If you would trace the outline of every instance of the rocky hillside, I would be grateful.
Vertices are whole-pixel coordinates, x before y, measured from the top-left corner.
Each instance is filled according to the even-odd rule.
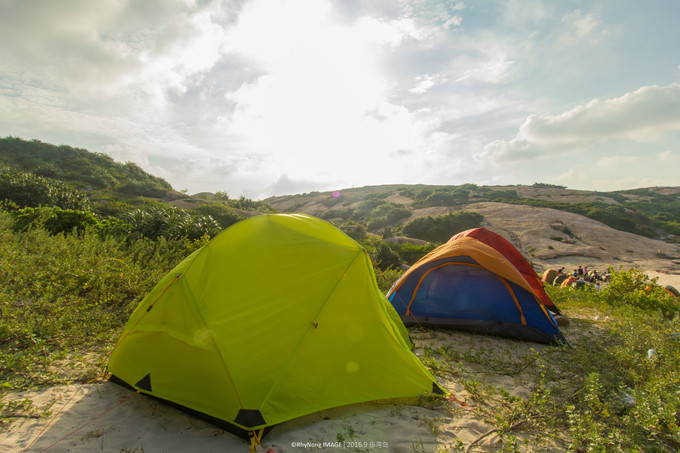
[[[533,186],[500,186],[488,187],[466,186],[467,194],[438,207],[433,194],[456,194],[455,188],[442,186],[377,186],[329,192],[270,198],[265,201],[279,211],[304,213],[324,218],[338,224],[352,220],[361,224],[362,220],[357,214],[367,202],[397,205],[408,210],[408,215],[386,227],[398,234],[402,227],[417,218],[430,216],[435,217],[462,211],[474,212],[483,216],[482,225],[500,234],[510,241],[539,269],[551,267],[586,265],[597,268],[635,266],[653,272],[680,275],[680,244],[673,228],[675,220],[673,211],[678,203],[680,187],[654,188],[608,193],[567,189],[563,187],[537,184]],[[658,215],[670,205],[668,216]],[[660,218],[670,219],[665,225]],[[385,228],[373,231],[380,234]],[[598,216],[610,224],[597,220]],[[636,230],[645,234],[635,234]]]

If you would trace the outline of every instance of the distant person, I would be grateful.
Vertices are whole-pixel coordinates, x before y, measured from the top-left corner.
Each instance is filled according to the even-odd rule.
[[[578,274],[578,278],[583,278],[584,272],[583,268],[579,265],[577,270]]]

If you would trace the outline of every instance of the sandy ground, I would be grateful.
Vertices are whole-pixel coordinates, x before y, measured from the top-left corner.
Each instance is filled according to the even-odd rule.
[[[184,452],[248,452],[249,446],[247,442],[196,418],[108,381],[102,381],[80,386],[54,387],[38,392],[28,392],[12,395],[13,400],[30,398],[38,412],[49,408],[49,415],[33,419],[29,412],[14,421],[0,439],[0,451],[7,452]],[[483,436],[494,427],[473,411],[472,400],[456,376],[438,380],[456,398],[436,404],[421,400],[395,400],[358,404],[326,410],[283,423],[267,434],[257,451],[270,453],[323,451],[328,452],[420,452],[449,451],[475,443],[475,451],[496,451],[497,438],[493,433]],[[426,346],[434,348],[454,344],[464,348],[486,348],[526,355],[542,345],[455,332],[423,333],[417,332],[414,339],[419,347],[414,353],[421,355]],[[502,387],[514,396],[528,396],[522,375],[512,377],[491,374],[478,370],[488,384]],[[553,441],[539,451],[563,451],[565,446]]]

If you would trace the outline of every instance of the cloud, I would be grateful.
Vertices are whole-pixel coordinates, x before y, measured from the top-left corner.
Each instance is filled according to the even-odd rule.
[[[675,155],[671,150],[665,150],[657,154],[658,158],[662,161],[671,161]]]
[[[114,96],[131,92],[153,97],[163,97],[166,89],[186,90],[188,79],[209,69],[218,61],[223,43],[223,24],[216,20],[227,22],[237,11],[228,12],[221,5],[212,3],[205,8],[189,0],[166,1],[158,0],[139,1],[93,2],[85,0],[68,0],[60,2],[8,0],[0,3],[0,41],[13,43],[0,49],[5,75],[26,76],[17,72],[19,68],[31,68],[28,74],[54,89],[71,91],[83,96],[83,91],[91,91],[101,101],[102,94]]]
[[[455,82],[491,84],[500,84],[506,80],[514,63],[509,57],[507,49],[502,44],[486,42],[480,42],[476,43],[468,43],[469,47],[462,51],[460,55],[452,59],[449,65],[447,72],[453,74]]]
[[[625,166],[635,164],[639,162],[638,156],[614,156],[612,157],[604,157],[598,158],[595,162],[597,166],[605,168],[611,168]]]
[[[323,181],[308,179],[292,179],[286,174],[282,174],[276,182],[266,189],[267,193],[276,194],[286,194],[303,193],[320,190],[329,189],[334,187],[333,181]]]
[[[528,27],[532,28],[541,25],[553,15],[553,7],[552,2],[545,2],[541,0],[507,0],[500,3],[503,19],[514,27]]]
[[[436,85],[443,83],[447,81],[446,74],[427,74],[416,77],[417,85],[409,90],[407,90],[411,93],[416,94],[423,94]]]
[[[600,20],[592,13],[585,14],[579,9],[577,9],[563,16],[562,21],[567,28],[568,33],[563,34],[563,38],[571,42],[575,42],[593,36],[598,30],[601,25]]]
[[[670,132],[680,130],[680,84],[672,84],[663,87],[655,86],[647,86],[617,98],[602,100],[597,99],[558,115],[546,115],[532,114],[524,122],[515,138],[507,141],[502,140],[491,142],[485,147],[481,157],[492,157],[508,160],[519,160],[537,156],[546,150],[575,149],[583,149],[600,142],[624,139],[635,141],[650,141],[658,139]]]

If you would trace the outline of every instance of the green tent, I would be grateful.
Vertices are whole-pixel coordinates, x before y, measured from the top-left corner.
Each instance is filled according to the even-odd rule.
[[[277,214],[252,217],[233,225],[188,257],[160,281],[133,312],[109,360],[108,369],[116,381],[206,418],[244,437],[290,419],[332,407],[373,400],[415,396],[429,392],[444,393],[432,376],[412,352],[408,333],[391,305],[378,288],[369,255],[360,245],[332,225],[310,216]]]

